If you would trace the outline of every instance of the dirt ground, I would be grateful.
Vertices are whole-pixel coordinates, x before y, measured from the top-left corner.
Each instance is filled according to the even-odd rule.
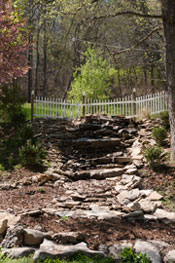
[[[32,228],[35,226],[40,225],[46,231],[51,231],[52,233],[76,231],[82,232],[90,248],[97,249],[100,244],[106,244],[108,245],[116,243],[122,240],[133,240],[138,239],[147,240],[152,239],[165,241],[175,247],[175,243],[174,239],[175,235],[175,224],[161,224],[157,222],[128,222],[119,219],[99,220],[95,218],[67,218],[63,219],[58,216],[44,214],[36,216],[22,216],[21,220],[22,224]],[[56,197],[64,191],[64,187],[58,187],[31,185],[21,186],[21,189],[5,190],[0,190],[0,210],[5,210],[10,207],[16,214],[29,210],[40,209],[47,206],[48,203],[55,197]],[[168,168],[164,167],[161,171],[153,172],[150,170],[140,170],[143,181],[141,187],[143,189],[148,189],[152,188],[159,192],[166,197],[164,203],[164,204],[169,210],[174,211],[175,181],[175,172],[174,168]],[[23,168],[18,170],[7,173],[0,177],[3,182],[9,182],[13,183],[22,179],[25,181],[26,179],[36,175],[36,173]]]

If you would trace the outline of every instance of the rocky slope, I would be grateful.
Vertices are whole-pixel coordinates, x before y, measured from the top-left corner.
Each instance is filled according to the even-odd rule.
[[[19,178],[12,183],[4,182],[0,186],[1,196],[1,203],[7,202],[8,196],[18,196],[17,192],[21,192],[23,196],[27,193],[28,197],[34,204],[28,203],[18,197],[16,204],[11,204],[8,213],[3,210],[0,214],[0,228],[1,246],[6,248],[5,253],[15,257],[28,253],[35,252],[34,257],[35,261],[42,257],[71,254],[78,250],[94,255],[104,256],[105,254],[114,256],[117,260],[123,247],[128,246],[134,247],[137,251],[146,252],[153,262],[175,262],[175,242],[173,238],[175,231],[175,213],[167,211],[162,204],[163,196],[151,188],[143,190],[141,172],[144,165],[142,150],[143,145],[148,144],[155,145],[154,141],[151,137],[151,131],[153,126],[159,125],[159,121],[142,121],[138,122],[122,117],[111,117],[90,115],[83,119],[72,122],[67,120],[37,120],[33,125],[36,135],[42,142],[48,153],[48,159],[52,166],[44,173],[38,173],[28,177]],[[150,227],[153,224],[158,226],[156,232],[161,225],[159,239],[149,239],[150,235],[142,240],[133,237],[125,240],[125,232],[119,237],[104,239],[104,243],[92,246],[97,250],[89,249],[90,239],[80,226],[80,231],[67,231],[63,233],[58,230],[49,228],[44,223],[45,229],[39,224],[44,217],[46,223],[48,216],[52,224],[56,222],[60,228],[60,222],[66,220],[65,226],[80,220],[95,224],[99,222],[107,224],[110,229],[115,220],[115,226],[127,225],[130,232],[136,225],[138,229],[146,225]],[[46,195],[49,191],[53,194],[47,198],[40,200],[41,194]],[[163,237],[167,235],[169,230],[171,237],[168,241]],[[36,229],[29,229],[31,223]],[[4,208],[3,203],[0,209]],[[13,221],[9,218],[13,216]]]

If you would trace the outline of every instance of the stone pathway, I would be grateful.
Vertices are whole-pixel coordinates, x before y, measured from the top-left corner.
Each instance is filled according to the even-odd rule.
[[[41,186],[43,185],[57,189],[61,189],[55,198],[48,203],[45,207],[38,211],[29,211],[25,214],[31,214],[44,213],[50,215],[57,215],[61,217],[84,218],[108,219],[119,218],[132,222],[139,221],[145,222],[154,221],[170,224],[175,223],[175,213],[166,211],[163,206],[161,201],[164,197],[152,189],[142,190],[141,185],[142,179],[139,174],[139,169],[144,166],[142,151],[142,146],[148,143],[153,145],[156,143],[151,138],[151,131],[152,127],[158,125],[157,121],[152,122],[148,121],[136,123],[133,120],[122,117],[93,116],[93,115],[74,123],[64,120],[39,120],[34,124],[34,128],[37,132],[36,136],[40,139],[45,146],[48,152],[48,159],[52,161],[52,166],[43,174],[39,174],[22,182],[23,185],[36,183]],[[0,234],[1,246],[8,248],[3,252],[11,257],[17,257],[30,254],[32,249],[36,263],[40,257],[58,257],[67,256],[79,251],[92,255],[106,256],[105,254],[114,256],[117,260],[124,246],[131,246],[138,252],[146,253],[151,259],[153,263],[167,262],[175,262],[175,254],[173,249],[171,249],[170,244],[160,241],[146,240],[148,241],[136,240],[132,243],[125,241],[119,244],[115,244],[106,248],[102,251],[93,251],[87,248],[86,243],[82,242],[83,238],[77,237],[78,233],[72,233],[67,236],[63,234],[59,233],[55,237],[41,231],[26,229],[21,226],[12,226],[10,219],[11,214],[0,213]],[[9,185],[0,185],[0,190],[20,187],[20,181],[13,186]],[[71,240],[72,245],[68,245],[65,240]],[[62,245],[54,244],[55,240]],[[14,247],[23,246],[22,248],[12,248]]]

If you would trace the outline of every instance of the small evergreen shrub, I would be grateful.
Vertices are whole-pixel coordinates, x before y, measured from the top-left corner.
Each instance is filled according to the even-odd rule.
[[[162,148],[153,146],[152,147],[146,148],[144,152],[144,156],[150,168],[155,169],[153,168],[157,168],[161,165],[161,161],[163,160],[163,152]]]
[[[20,88],[15,84],[14,83],[13,87],[9,87],[7,86],[1,87],[2,92],[0,95],[0,119],[2,122],[6,122],[11,123],[12,126],[17,128],[21,125],[23,125],[26,119],[26,115],[23,109],[22,110],[22,106],[25,102],[25,99],[21,94]]]
[[[158,128],[154,128],[152,131],[152,135],[156,142],[159,146],[164,146],[165,144],[165,140],[167,137],[167,130],[165,128],[161,127],[156,127]]]
[[[18,129],[16,137],[17,137],[21,144],[21,147],[26,141],[31,139],[33,144],[37,143],[36,142],[36,138],[34,138],[34,135],[31,125],[27,123],[24,123],[24,125],[19,127],[19,129]]]
[[[21,107],[16,107],[14,108],[12,107],[8,109],[8,117],[11,124],[13,124],[14,127],[16,127],[20,126],[24,124],[26,120],[26,116],[24,112]]]
[[[33,145],[31,138],[29,141],[28,139],[24,146],[20,147],[19,150],[19,156],[21,163],[25,166],[33,166],[31,167],[37,166],[41,166],[46,155],[46,153],[45,151],[39,142],[37,142],[34,144]]]
[[[128,247],[126,247],[122,252],[120,256],[121,256],[122,262],[123,263],[151,263],[151,261],[147,256],[146,254],[138,253],[140,254],[135,253],[133,249]]]
[[[168,111],[166,111],[161,113],[160,112],[160,117],[162,121],[162,126],[167,130],[171,129],[170,128],[169,118],[169,114]]]

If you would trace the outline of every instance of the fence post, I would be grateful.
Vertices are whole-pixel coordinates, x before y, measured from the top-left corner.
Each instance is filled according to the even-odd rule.
[[[34,113],[34,90],[32,90],[31,95],[31,123],[33,123]]]
[[[83,116],[87,115],[86,114],[86,95],[84,91],[83,93]]]
[[[133,109],[134,117],[135,119],[137,115],[136,108],[136,88],[133,88]]]

